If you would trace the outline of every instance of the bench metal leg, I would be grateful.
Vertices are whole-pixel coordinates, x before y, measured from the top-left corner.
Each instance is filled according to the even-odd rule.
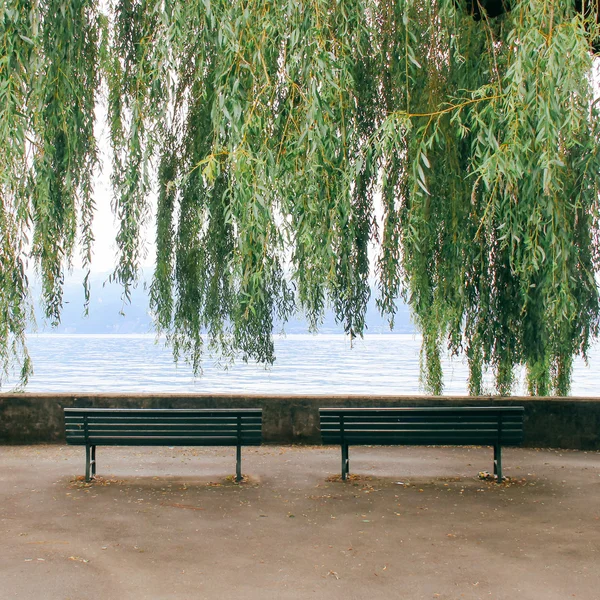
[[[86,460],[85,481],[88,482],[95,477],[96,473],[96,445],[86,445]]]
[[[236,481],[239,482],[242,480],[241,461],[241,446],[237,445],[236,456]]]
[[[341,447],[342,453],[342,480],[346,480],[349,473],[349,458],[348,445],[343,443]]]
[[[86,445],[86,460],[85,477],[85,481],[88,482],[92,479],[90,475],[91,471],[91,463],[92,449],[93,447],[95,452],[95,447],[88,445]],[[95,467],[95,460],[94,462],[94,469]]]
[[[502,467],[501,450],[501,446],[498,444],[494,446],[494,473],[497,477],[497,482],[500,483],[502,482]]]

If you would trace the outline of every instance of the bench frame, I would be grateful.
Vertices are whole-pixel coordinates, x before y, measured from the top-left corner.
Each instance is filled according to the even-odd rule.
[[[492,446],[494,451],[493,471],[499,483],[503,480],[501,446],[522,444],[523,436],[523,419],[524,407],[409,407],[387,408],[319,408],[322,439],[324,444],[341,444],[341,478],[346,481],[349,471],[349,445],[483,445]]]
[[[85,445],[86,457],[85,479],[87,483],[96,475],[96,445],[141,446],[236,446],[236,481],[242,481],[241,460],[241,446],[256,446],[262,444],[262,409],[130,409],[108,408],[64,408],[66,440],[70,445]]]

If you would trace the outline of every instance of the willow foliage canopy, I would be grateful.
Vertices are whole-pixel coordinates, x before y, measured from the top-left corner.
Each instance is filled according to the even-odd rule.
[[[99,163],[97,114],[107,113],[112,153],[113,208],[120,226],[116,240],[121,255],[112,277],[123,285],[126,298],[136,281],[144,244],[139,233],[151,210],[150,194],[157,194],[157,259],[150,297],[157,330],[166,334],[176,353],[200,369],[205,344],[222,355],[273,361],[273,328],[301,310],[316,329],[329,303],[348,334],[362,335],[370,289],[369,245],[376,244],[375,268],[379,309],[393,322],[396,299],[401,296],[409,302],[423,336],[422,366],[427,391],[442,391],[441,353],[448,349],[469,359],[471,393],[481,393],[483,372],[493,371],[497,393],[510,393],[515,367],[525,365],[531,394],[568,393],[573,356],[584,355],[598,331],[600,135],[599,102],[594,97],[594,50],[600,47],[596,0],[153,0],[0,0],[0,362],[6,374],[17,366],[25,382],[31,368],[23,334],[33,313],[26,272],[35,265],[42,281],[45,318],[54,324],[60,320],[63,280],[79,247],[87,267],[92,257],[94,201],[92,182]]]

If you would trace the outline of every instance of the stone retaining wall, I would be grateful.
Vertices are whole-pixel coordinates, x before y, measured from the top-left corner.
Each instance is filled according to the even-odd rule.
[[[546,447],[600,450],[600,398],[474,397],[382,396],[311,396],[195,394],[191,395],[169,394],[56,394],[0,393],[0,444],[65,443],[63,407],[175,408],[263,407],[263,438],[266,443],[320,444],[318,407],[411,406],[438,406],[453,405],[460,406],[523,405],[525,409],[525,445],[531,447]]]

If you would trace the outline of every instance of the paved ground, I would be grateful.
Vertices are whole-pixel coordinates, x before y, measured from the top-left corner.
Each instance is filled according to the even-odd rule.
[[[0,447],[0,599],[67,600],[326,599],[460,599],[533,600],[600,599],[600,453],[521,449],[505,449],[504,466],[514,482],[500,486],[477,479],[480,470],[491,470],[491,449],[471,448],[351,448],[351,470],[358,475],[345,484],[337,480],[339,448],[273,447],[243,450],[243,468],[249,480],[239,486],[226,477],[234,470],[234,449],[98,448],[99,480],[91,485],[81,481],[85,458],[83,448],[58,446]]]

